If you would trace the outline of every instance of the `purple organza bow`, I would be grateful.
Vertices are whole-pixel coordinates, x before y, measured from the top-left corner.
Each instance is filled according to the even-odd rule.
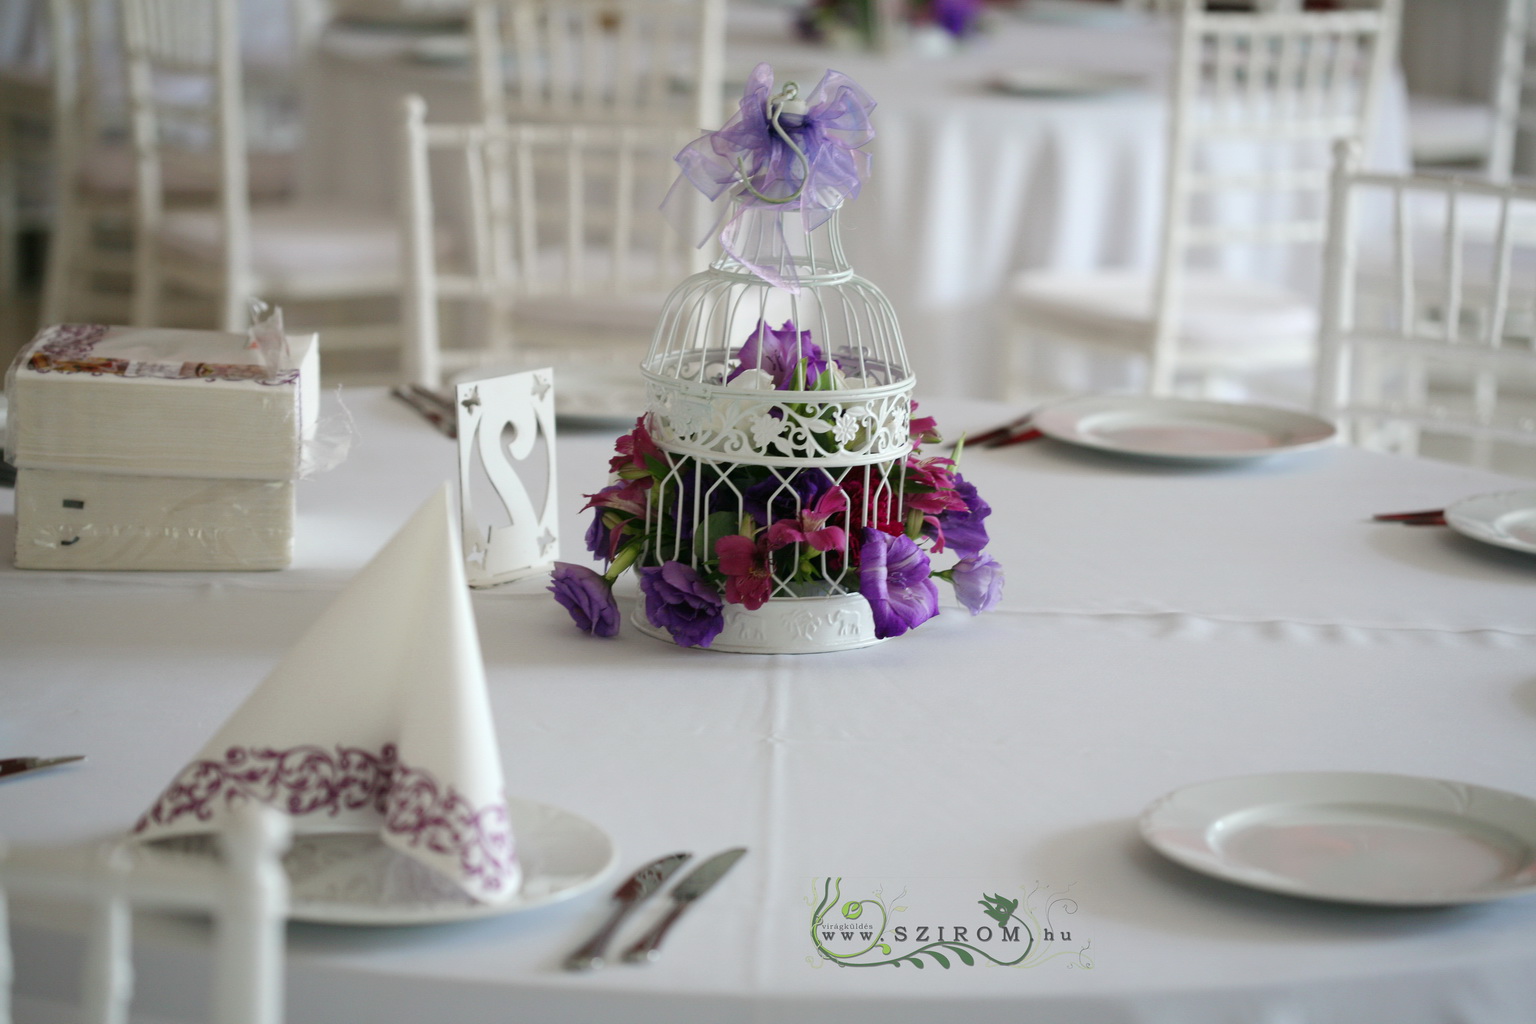
[[[749,77],[739,110],[720,130],[707,132],[684,148],[675,158],[682,171],[662,207],[687,237],[683,204],[674,198],[685,180],[718,206],[716,217],[697,243],[700,247],[718,230],[725,250],[770,283],[797,291],[795,284],[779,271],[787,268],[753,259],[737,241],[742,211],[748,208],[799,210],[807,232],[823,224],[840,204],[857,196],[871,159],[861,148],[874,138],[869,116],[876,102],[845,74],[829,70],[811,93],[801,102],[792,83],[775,95],[772,66],[760,62]]]

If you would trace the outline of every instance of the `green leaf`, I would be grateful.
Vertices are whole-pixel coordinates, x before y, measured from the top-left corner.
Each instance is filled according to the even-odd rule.
[[[959,959],[968,966],[974,966],[975,960],[973,956],[966,950],[963,947],[955,946],[950,947]]]
[[[711,562],[716,559],[715,546],[719,539],[737,532],[738,521],[735,513],[728,511],[722,511],[710,514],[696,530],[694,540],[694,555],[700,562]]]
[[[937,963],[945,969],[949,969],[950,965],[949,960],[936,950],[929,949],[922,952],[934,958]]]

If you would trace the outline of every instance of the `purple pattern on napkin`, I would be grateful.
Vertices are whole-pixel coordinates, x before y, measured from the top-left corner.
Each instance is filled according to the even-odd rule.
[[[210,820],[220,804],[227,806],[254,799],[296,817],[314,814],[336,815],[345,810],[373,809],[383,817],[383,830],[389,835],[406,838],[411,847],[458,857],[461,872],[489,892],[500,891],[516,873],[516,856],[506,803],[501,798],[477,810],[451,786],[443,787],[429,772],[400,763],[395,745],[386,743],[379,752],[337,745],[333,751],[309,744],[288,749],[231,746],[221,760],[196,760],[183,769],[134,827],[134,833],[175,823],[189,816],[202,823]]]

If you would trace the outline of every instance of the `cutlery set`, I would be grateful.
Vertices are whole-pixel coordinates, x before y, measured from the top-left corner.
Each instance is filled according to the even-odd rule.
[[[391,395],[409,406],[420,414],[440,432],[451,439],[457,439],[457,413],[451,400],[425,387],[418,385],[412,385],[408,387],[396,387],[391,390]]]
[[[690,852],[677,852],[649,862],[628,877],[614,892],[610,900],[612,907],[610,915],[591,937],[564,960],[566,970],[581,971],[600,967],[607,963],[606,949],[619,927],[639,905],[663,888],[672,875],[692,857]],[[691,871],[669,892],[671,906],[657,922],[622,954],[621,959],[627,963],[646,963],[657,959],[661,943],[674,923],[725,875],[747,851],[740,846],[716,854]]]
[[[74,762],[85,760],[84,755],[67,755],[69,756],[47,757],[23,756],[0,759],[0,778],[12,776]]]
[[[1379,522],[1394,522],[1411,526],[1446,526],[1447,522],[1443,508],[1410,512],[1392,513],[1384,513],[1373,515],[1372,520]]]
[[[1013,420],[988,430],[974,437],[965,439],[964,443],[989,448],[1005,447],[1015,444],[1031,441],[1043,436],[1041,431],[1033,427],[1034,412],[1032,411]]]

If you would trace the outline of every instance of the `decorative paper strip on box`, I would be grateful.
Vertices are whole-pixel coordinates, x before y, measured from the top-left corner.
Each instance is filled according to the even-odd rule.
[[[19,353],[8,374],[8,459],[19,468],[73,469],[190,477],[282,480],[298,476],[302,437],[315,426],[319,399],[317,338],[313,335],[290,338],[290,365],[270,370],[243,334],[67,324],[47,327]]]
[[[318,343],[315,335],[285,338],[266,323],[252,330],[264,349],[242,334],[90,325],[57,325],[44,329],[17,357],[6,378],[9,401],[6,446],[9,460],[18,466],[16,566],[29,569],[264,570],[284,568],[293,559],[294,485],[319,413]]]
[[[259,800],[292,815],[295,833],[373,834],[394,851],[425,865],[476,900],[494,904],[514,896],[521,881],[479,645],[446,486],[422,507],[299,640],[269,676],[170,784],[134,829],[142,840],[209,833],[238,805]]]
[[[16,484],[17,566],[29,569],[121,569],[200,570],[217,567],[263,570],[282,569],[292,562],[295,515],[294,484],[291,480],[226,480],[183,477],[141,476],[28,468],[19,470]]]

